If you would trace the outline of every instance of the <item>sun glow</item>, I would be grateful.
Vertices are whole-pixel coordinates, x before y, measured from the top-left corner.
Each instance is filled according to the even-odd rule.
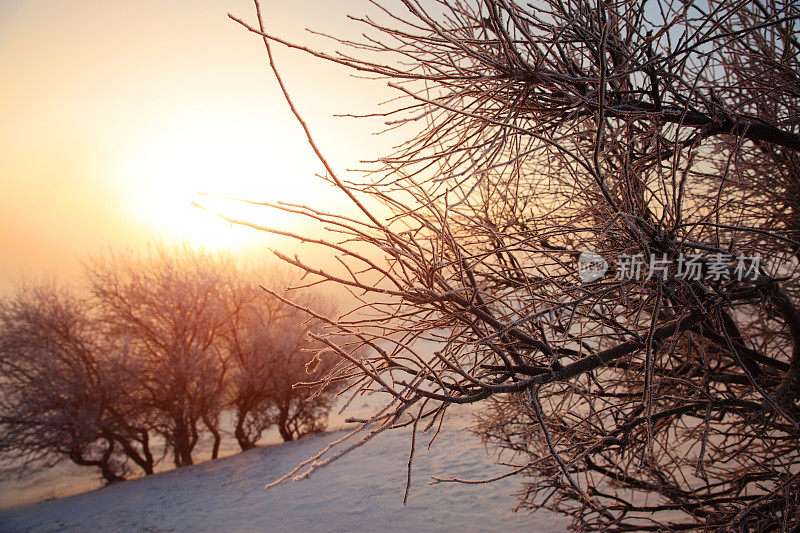
[[[233,249],[264,242],[265,233],[228,222],[217,214],[270,227],[283,225],[287,216],[268,208],[249,205],[230,199],[235,198],[264,202],[313,203],[311,190],[325,186],[313,177],[314,168],[300,148],[291,145],[276,132],[245,122],[203,120],[199,122],[183,122],[180,127],[167,128],[146,136],[129,150],[122,167],[125,192],[132,215],[162,238],[214,249]]]

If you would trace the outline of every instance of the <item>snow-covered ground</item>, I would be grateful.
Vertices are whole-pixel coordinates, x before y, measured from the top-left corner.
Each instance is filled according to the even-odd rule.
[[[482,485],[445,484],[429,485],[431,475],[477,479],[504,472],[476,437],[459,429],[469,421],[466,414],[445,425],[430,451],[425,450],[430,436],[418,435],[411,492],[407,506],[402,505],[410,440],[409,431],[388,432],[303,481],[284,484],[268,491],[262,488],[342,434],[340,430],[285,444],[275,444],[178,470],[164,472],[80,494],[0,512],[0,531],[311,531],[484,531],[521,529],[530,532],[564,531],[567,522],[545,511],[532,515],[525,512],[513,513],[514,493],[521,489],[521,480],[513,478]],[[14,501],[7,493],[2,500]]]

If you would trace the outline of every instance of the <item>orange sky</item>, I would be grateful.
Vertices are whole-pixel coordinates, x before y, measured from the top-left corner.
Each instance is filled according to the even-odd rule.
[[[227,18],[228,11],[254,22],[254,10],[251,2],[234,0],[198,1],[67,1],[1,0],[0,5],[0,173],[0,289],[7,290],[19,276],[70,276],[79,271],[79,259],[108,247],[137,247],[151,240],[174,241],[185,240],[217,249],[247,250],[269,246],[288,246],[253,230],[233,229],[190,205],[196,191],[271,201],[286,199],[340,210],[343,196],[312,176],[321,169],[288,111],[269,72],[260,40]],[[277,59],[292,92],[329,158],[339,170],[386,150],[387,143],[368,134],[376,125],[330,116],[338,112],[367,112],[388,95],[379,83],[354,80],[342,69],[287,50],[277,50]],[[344,16],[374,11],[367,1],[267,0],[261,2],[271,30],[292,40],[330,48],[326,40],[303,33],[304,26],[348,37],[364,31]],[[218,208],[260,223],[296,228],[294,220],[224,204]]]

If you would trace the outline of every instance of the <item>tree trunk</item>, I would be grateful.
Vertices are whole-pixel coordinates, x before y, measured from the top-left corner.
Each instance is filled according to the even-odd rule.
[[[103,477],[106,485],[126,479],[116,473],[111,466],[110,460],[113,453],[114,445],[113,441],[108,441],[108,447],[100,459],[86,459],[78,449],[72,449],[69,454],[70,459],[76,464],[83,466],[95,466],[100,468]]]
[[[134,439],[139,442],[142,448],[142,453],[138,452],[132,443],[130,439],[119,435],[113,435],[114,440],[121,445],[126,456],[132,460],[135,464],[141,468],[145,475],[153,474],[154,464],[154,460],[151,452],[149,448],[149,436],[146,431],[142,431],[139,439]]]
[[[240,410],[237,415],[237,420],[235,428],[234,435],[242,451],[246,451],[255,447],[255,443],[246,432],[244,428],[244,424],[247,413],[242,413]]]
[[[141,430],[141,437],[140,441],[142,446],[143,454],[145,458],[145,462],[142,467],[144,471],[145,475],[149,475],[153,474],[154,470],[154,459],[151,451],[149,445],[149,434],[147,430]]]
[[[173,452],[175,465],[178,468],[193,464],[193,460],[191,454],[192,448],[190,440],[189,429],[186,423],[181,421],[176,424],[174,432]]]
[[[220,447],[221,441],[221,435],[219,431],[217,426],[218,424],[213,422],[209,417],[205,416],[204,415],[203,420],[204,424],[211,433],[213,437],[213,443],[211,455],[211,459],[217,459]]]
[[[285,443],[286,442],[294,440],[294,436],[288,425],[289,421],[288,412],[289,409],[288,406],[281,406],[279,413],[278,424],[279,432]]]

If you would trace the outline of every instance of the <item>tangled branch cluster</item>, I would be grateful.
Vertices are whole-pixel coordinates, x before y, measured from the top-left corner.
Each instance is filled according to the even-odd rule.
[[[316,52],[267,33],[260,10],[258,28],[239,22],[262,37],[285,96],[326,170],[326,177],[348,195],[364,215],[357,220],[304,206],[275,206],[311,218],[328,230],[328,238],[296,237],[329,249],[343,268],[318,268],[295,258],[283,258],[317,279],[349,288],[363,305],[337,320],[326,319],[333,333],[320,339],[342,360],[327,380],[348,382],[350,394],[388,393],[388,404],[343,441],[337,442],[287,476],[305,476],[390,427],[413,425],[414,431],[436,428],[452,404],[484,402],[478,432],[522,460],[512,472],[529,478],[521,505],[533,509],[548,508],[572,517],[577,529],[642,530],[705,528],[790,529],[799,520],[800,322],[797,267],[800,256],[800,80],[799,5],[781,0],[636,1],[538,0],[533,5],[506,0],[403,2],[403,14],[383,11],[384,24],[366,16],[358,19],[372,31],[361,43],[342,41],[351,54]],[[361,181],[340,179],[315,144],[273,62],[270,47],[280,43],[388,81],[402,96],[393,110],[384,114],[388,126],[412,131],[410,140]],[[613,269],[604,277],[588,282],[579,276],[576,261],[580,250],[590,250],[609,260],[623,254],[676,261],[680,254],[758,256],[765,261],[750,278],[739,279],[732,262],[717,277],[682,278],[663,272],[637,279],[621,276]],[[420,340],[436,340],[439,349],[429,350]],[[372,355],[354,355],[363,346]]]

